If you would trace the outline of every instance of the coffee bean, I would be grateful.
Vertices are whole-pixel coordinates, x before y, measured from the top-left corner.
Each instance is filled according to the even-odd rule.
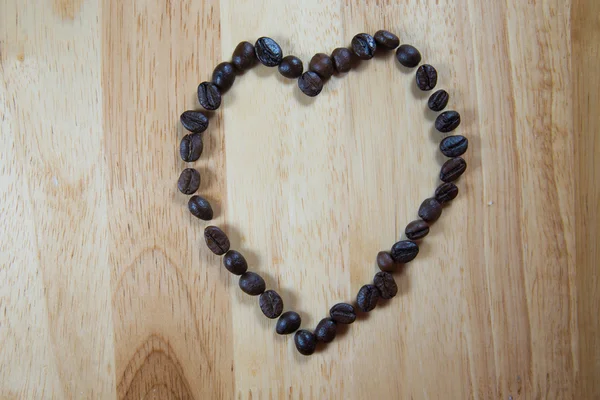
[[[333,341],[336,335],[337,330],[337,326],[335,322],[330,318],[323,318],[319,323],[316,328],[314,333],[318,341],[324,342],[325,343],[329,343]]]
[[[374,280],[374,285],[379,291],[380,295],[382,299],[390,299],[396,296],[398,289],[397,285],[393,277],[390,273],[384,271],[380,271],[375,275]]]
[[[284,304],[282,299],[278,293],[273,290],[267,290],[260,295],[259,300],[259,305],[264,315],[268,318],[273,319],[278,317],[282,314]]]
[[[445,156],[450,157],[457,157],[463,155],[467,151],[468,147],[468,139],[461,135],[457,135],[455,136],[449,136],[443,139],[440,144],[440,150]]]
[[[229,250],[223,258],[223,264],[226,269],[233,274],[238,275],[242,275],[247,271],[248,267],[247,262],[241,253],[237,251],[233,250]]]
[[[452,200],[457,197],[459,191],[457,186],[450,182],[441,184],[436,190],[435,193],[435,198],[442,204],[446,203]]]
[[[273,67],[279,65],[282,60],[283,56],[282,50],[280,46],[273,39],[266,37],[261,37],[256,41],[255,46],[255,52],[256,56],[260,62],[264,65],[268,67]]]
[[[187,130],[193,133],[200,133],[204,132],[207,128],[209,123],[208,119],[205,114],[201,112],[192,110],[188,110],[181,114],[180,119],[182,126]]]
[[[202,153],[203,149],[203,142],[202,138],[200,134],[188,134],[183,137],[180,143],[180,155],[183,161],[188,162],[193,162],[197,161],[200,157]]]
[[[309,64],[309,70],[310,70],[318,74],[321,78],[326,79],[330,78],[334,72],[334,68],[333,61],[329,55],[321,53],[316,53],[312,58]]]
[[[307,71],[298,79],[298,86],[303,93],[310,97],[314,97],[318,95],[322,91],[323,87],[323,82],[319,76],[315,72]]]
[[[436,118],[435,125],[436,129],[442,133],[446,133],[452,131],[457,128],[460,124],[461,120],[459,112],[454,111],[447,111],[442,113]]]
[[[331,58],[332,58],[335,70],[339,73],[344,73],[349,71],[352,67],[353,57],[352,53],[349,49],[345,48],[336,48],[332,53]]]
[[[371,35],[365,33],[362,33],[355,35],[351,42],[351,46],[353,51],[360,59],[365,60],[371,59],[374,55],[377,47],[375,40]]]
[[[256,57],[254,47],[252,44],[246,41],[238,43],[233,53],[231,63],[235,66],[238,71],[244,71],[248,69],[254,65],[256,61]]]
[[[188,195],[195,193],[198,189],[200,185],[201,179],[200,175],[198,171],[192,168],[187,168],[182,171],[178,180],[178,188],[181,193]]]
[[[434,198],[429,198],[424,200],[421,205],[419,209],[418,214],[420,218],[427,222],[434,222],[441,216],[442,210],[441,204]]]
[[[377,264],[380,269],[380,270],[390,272],[395,270],[396,268],[396,264],[392,258],[389,252],[382,251],[377,254],[376,260]]]
[[[197,195],[190,197],[188,204],[188,208],[191,214],[198,218],[202,220],[208,221],[213,218],[213,211],[211,206],[209,202],[205,199]]]
[[[420,219],[411,222],[407,225],[405,229],[405,233],[408,239],[412,240],[416,240],[424,238],[429,232],[429,227],[428,223]]]
[[[230,245],[229,239],[225,233],[219,228],[215,226],[209,226],[205,228],[204,235],[207,247],[216,255],[222,255],[229,251]]]
[[[447,106],[449,99],[449,95],[446,91],[442,89],[435,92],[431,95],[428,101],[428,107],[433,111],[439,112],[443,110]]]
[[[278,67],[280,74],[286,78],[295,79],[301,76],[303,71],[303,63],[298,57],[291,55],[284,57]]]
[[[408,68],[413,68],[418,66],[421,61],[421,55],[419,51],[414,47],[407,44],[403,44],[397,49],[396,54],[396,58],[400,63],[402,65]]]
[[[299,314],[293,311],[287,311],[281,315],[276,325],[276,332],[281,335],[290,334],[296,331],[300,327],[301,323],[301,318]]]
[[[246,272],[240,276],[239,282],[239,286],[241,290],[247,294],[254,296],[259,295],[265,291],[266,287],[265,281],[261,276],[256,273],[252,272]]]
[[[373,285],[369,284],[361,287],[358,293],[357,298],[357,304],[359,309],[364,312],[369,312],[373,310],[376,306],[380,297],[379,289]]]
[[[214,83],[208,82],[202,82],[198,87],[198,99],[201,106],[208,110],[214,110],[218,109],[221,103],[221,94],[218,87]]]
[[[414,242],[409,240],[403,240],[394,244],[391,250],[391,255],[395,262],[400,263],[407,263],[411,261],[418,255],[419,249],[418,245]]]
[[[213,72],[212,78],[212,82],[219,88],[221,93],[223,93],[230,89],[233,84],[235,80],[236,74],[234,68],[232,64],[227,62],[219,63],[215,68]]]
[[[316,337],[312,332],[305,330],[300,330],[295,333],[294,340],[297,350],[303,355],[309,355],[313,354],[316,348],[317,341]]]
[[[356,313],[354,308],[351,304],[343,303],[339,303],[330,308],[330,316],[335,323],[346,324],[351,324],[355,321],[356,317]]]
[[[418,87],[423,91],[430,91],[436,86],[437,82],[437,72],[433,66],[426,64],[419,66],[416,75],[416,82]]]
[[[440,179],[444,182],[451,182],[457,180],[465,171],[467,166],[465,160],[460,157],[456,157],[458,158],[453,158],[445,162],[442,167],[440,173]]]
[[[377,44],[377,47],[387,50],[392,50],[399,46],[399,37],[394,34],[388,31],[384,30],[380,30],[375,33],[374,38]]]

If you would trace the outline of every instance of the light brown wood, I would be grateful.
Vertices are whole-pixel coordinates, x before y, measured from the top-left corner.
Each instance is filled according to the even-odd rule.
[[[598,96],[600,85],[597,75],[600,7],[595,0],[477,1],[473,0],[300,2],[210,0],[144,1],[88,0],[0,0],[0,151],[0,398],[230,399],[235,398],[593,399],[600,397],[598,242],[600,187]],[[337,339],[310,358],[297,354],[291,337],[276,336],[273,322],[263,317],[254,298],[245,295],[203,243],[204,223],[190,216],[174,182],[183,167],[177,148],[184,131],[177,120],[183,110],[198,107],[194,89],[241,41],[269,35],[307,64],[313,54],[348,44],[355,33],[386,28],[420,49],[425,61],[439,69],[439,86],[451,92],[450,108],[460,111],[463,122],[457,132],[469,136],[468,171],[458,184],[460,193],[422,243],[419,257],[397,276],[401,294],[339,332]],[[416,88],[413,75],[388,54],[364,63],[346,75],[329,79],[322,94],[311,101],[274,69],[258,67],[238,78],[211,120],[202,157],[196,164],[202,175],[201,192],[214,204],[216,224],[228,231],[233,245],[283,298],[287,309],[299,310],[306,328],[313,328],[335,302],[351,301],[360,287],[372,279],[377,251],[390,248],[416,214],[420,202],[434,192],[442,158],[437,147],[441,136],[432,128],[435,114],[426,110],[427,96]]]

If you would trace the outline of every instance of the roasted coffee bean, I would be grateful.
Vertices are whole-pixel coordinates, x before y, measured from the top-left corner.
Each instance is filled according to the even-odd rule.
[[[421,61],[421,55],[419,51],[414,47],[407,44],[403,44],[397,49],[396,54],[396,58],[400,63],[402,65],[408,68],[413,68],[418,66]]]
[[[378,288],[373,285],[370,284],[362,286],[357,295],[357,304],[359,309],[364,312],[369,312],[373,310],[376,306],[380,297],[380,293]]]
[[[264,315],[268,318],[273,319],[279,317],[282,313],[284,304],[282,299],[278,293],[273,290],[267,290],[260,295],[259,300],[259,305]]]
[[[349,71],[352,67],[353,57],[352,53],[349,49],[345,48],[336,48],[332,53],[331,58],[332,58],[335,70],[339,73],[344,73]]]
[[[449,99],[449,95],[446,91],[442,89],[435,92],[431,95],[428,101],[428,107],[433,111],[439,112],[443,110],[447,106]]]
[[[202,220],[208,221],[213,218],[213,211],[211,206],[209,202],[205,199],[197,195],[194,195],[189,199],[188,204],[188,208],[191,214],[198,218]]]
[[[377,264],[380,269],[380,270],[390,272],[395,270],[397,266],[393,259],[392,258],[389,252],[383,251],[382,251],[377,254],[376,260]]]
[[[248,267],[247,262],[241,253],[237,251],[233,250],[229,250],[223,258],[223,264],[226,269],[233,274],[238,275],[242,275],[247,271]]]
[[[232,64],[228,62],[224,62],[219,64],[215,68],[213,72],[212,78],[212,82],[219,88],[221,93],[223,93],[230,89],[233,84],[235,80],[236,74],[234,68]]]
[[[450,157],[457,157],[463,155],[467,151],[468,147],[468,139],[461,135],[457,135],[455,136],[449,136],[443,139],[440,144],[440,150],[445,156]]]
[[[241,290],[247,294],[254,296],[259,295],[265,291],[266,285],[264,280],[261,276],[256,273],[248,271],[241,275],[239,281],[239,286]]]
[[[419,209],[418,214],[420,218],[427,222],[435,222],[441,215],[442,211],[442,207],[440,203],[434,198],[429,198],[424,200],[421,205]]]
[[[436,129],[442,133],[446,133],[452,131],[457,128],[460,124],[461,120],[459,112],[454,111],[447,111],[442,113],[436,118],[435,125]]]
[[[379,271],[374,277],[373,285],[379,290],[380,296],[383,299],[390,299],[396,296],[398,289],[397,285],[393,277],[390,273],[383,271]]]
[[[418,245],[414,242],[409,240],[403,240],[394,244],[391,250],[391,255],[394,261],[398,263],[407,263],[411,261],[418,255],[419,249]]]
[[[452,200],[457,197],[459,191],[457,186],[450,182],[441,184],[436,190],[435,193],[435,198],[442,204],[446,203]]]
[[[303,93],[310,97],[314,97],[318,95],[322,91],[323,87],[323,81],[316,73],[311,71],[306,71],[298,80],[298,86]]]
[[[233,53],[231,63],[235,66],[238,71],[244,71],[248,69],[254,65],[256,61],[256,57],[254,47],[252,44],[246,41],[238,43]]]
[[[200,175],[198,171],[192,168],[187,168],[182,171],[178,180],[178,188],[181,193],[188,195],[195,193],[198,189],[200,185],[201,179]]]
[[[393,50],[399,46],[399,37],[394,34],[388,31],[384,30],[380,30],[375,33],[374,38],[376,42],[378,48],[389,50]]]
[[[323,318],[319,323],[316,328],[314,333],[318,341],[326,343],[333,341],[336,335],[337,330],[337,326],[335,322],[330,318]]]
[[[290,334],[296,331],[300,327],[301,323],[301,318],[299,314],[293,311],[287,311],[281,315],[276,325],[276,332],[281,335]]]
[[[303,63],[298,57],[291,55],[284,57],[278,67],[280,74],[286,78],[295,79],[301,76],[303,72]]]
[[[334,72],[334,67],[332,58],[326,54],[320,53],[316,53],[312,58],[309,64],[309,70],[310,70],[318,74],[321,78],[326,79],[330,78]]]
[[[355,321],[356,317],[356,313],[354,308],[351,304],[343,303],[339,303],[330,308],[330,316],[335,323],[347,324],[351,324]]]
[[[193,162],[197,161],[200,157],[202,153],[203,149],[203,142],[202,138],[200,134],[194,133],[196,134],[191,134],[185,135],[182,139],[180,143],[180,155],[183,161],[188,162]]]
[[[218,87],[214,83],[208,82],[202,82],[198,87],[198,99],[201,106],[208,110],[214,110],[218,109],[221,103],[221,94]]]
[[[419,67],[416,74],[416,82],[418,87],[423,91],[430,91],[436,86],[437,82],[437,73],[436,69],[432,66],[427,64],[424,64]]]
[[[451,182],[457,180],[465,171],[467,166],[465,160],[460,157],[456,157],[458,158],[453,158],[445,162],[442,167],[440,173],[440,179],[444,182]]]
[[[219,228],[215,226],[209,226],[205,228],[204,235],[207,247],[216,255],[222,255],[229,251],[230,245],[229,239],[225,233]]]
[[[365,60],[371,59],[374,55],[377,47],[375,40],[371,35],[365,33],[362,33],[355,35],[351,42],[351,46],[353,51],[360,59]]]
[[[312,332],[305,330],[300,330],[295,333],[294,340],[297,350],[303,355],[309,355],[313,354],[316,348],[317,341],[316,337]]]
[[[264,65],[268,67],[273,67],[279,65],[282,60],[283,56],[282,50],[280,46],[273,39],[266,37],[261,37],[256,41],[255,46],[255,51],[257,59]]]
[[[193,133],[200,133],[204,132],[207,128],[209,123],[208,119],[205,114],[201,112],[192,110],[188,110],[181,114],[180,119],[182,126],[187,130]]]
[[[429,227],[428,223],[420,219],[411,222],[407,225],[405,229],[405,233],[408,239],[412,240],[416,240],[424,238],[429,232]]]

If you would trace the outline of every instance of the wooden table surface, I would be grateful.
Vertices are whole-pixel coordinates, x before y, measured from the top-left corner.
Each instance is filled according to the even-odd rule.
[[[600,399],[598,242],[600,194],[599,88],[600,2],[593,0],[509,0],[311,1],[155,0],[0,0],[0,40],[0,399],[142,399],[316,398],[323,399]],[[178,144],[184,133],[177,119],[183,110],[198,107],[195,92],[199,82],[209,79],[213,66],[228,58],[238,42],[269,35],[307,64],[313,54],[348,44],[355,33],[386,28],[420,49],[424,60],[439,69],[439,86],[451,92],[450,108],[461,112],[463,122],[457,132],[469,137],[468,170],[458,183],[460,193],[422,243],[419,257],[396,276],[401,293],[340,332],[336,340],[309,358],[298,355],[292,338],[275,335],[275,322],[262,316],[256,298],[245,295],[203,242],[204,222],[191,217],[175,183],[185,165],[178,156]],[[434,114],[426,110],[426,96],[415,88],[414,77],[389,54],[364,63],[345,76],[331,78],[320,96],[311,101],[273,69],[261,66],[238,78],[205,132],[204,155],[195,165],[202,173],[201,193],[213,203],[216,223],[229,233],[232,243],[283,297],[286,306],[301,313],[304,327],[313,328],[335,302],[350,301],[376,271],[375,255],[399,239],[424,198],[432,195],[443,158],[436,147],[442,135],[432,130]]]

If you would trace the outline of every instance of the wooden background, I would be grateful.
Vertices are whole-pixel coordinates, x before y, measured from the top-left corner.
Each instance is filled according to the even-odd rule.
[[[312,1],[156,0],[0,0],[0,222],[0,399],[68,398],[187,399],[271,398],[370,399],[600,399],[598,242],[600,194],[599,83],[600,3],[595,0],[508,0]],[[450,108],[460,111],[464,120],[458,132],[470,138],[469,170],[459,183],[461,192],[423,243],[420,255],[398,279],[402,294],[351,326],[322,351],[308,358],[297,355],[291,337],[277,337],[273,322],[261,316],[256,299],[242,294],[236,281],[204,246],[202,232],[207,223],[191,218],[174,183],[184,166],[176,150],[183,133],[177,118],[183,110],[196,107],[195,89],[220,61],[228,59],[237,42],[268,35],[307,63],[312,54],[348,44],[355,33],[382,28],[396,32],[403,42],[414,44],[440,73],[439,87],[451,92]],[[441,161],[426,99],[415,87],[413,72],[408,73],[389,55],[366,62],[346,76],[329,80],[321,96],[310,101],[273,69],[259,67],[237,79],[205,136],[205,152],[197,165],[203,176],[201,191],[217,209],[215,223],[227,228],[233,244],[284,298],[286,306],[301,312],[305,327],[314,327],[334,302],[351,300],[361,285],[373,278],[375,253],[392,246],[425,197],[432,195]]]

